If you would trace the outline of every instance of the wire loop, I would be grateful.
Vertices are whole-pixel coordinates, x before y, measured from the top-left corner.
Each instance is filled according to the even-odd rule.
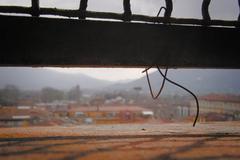
[[[146,72],[146,76],[147,78],[148,84],[152,98],[155,99],[157,99],[161,93],[164,87],[165,83],[165,81],[167,81],[181,88],[191,94],[194,98],[196,102],[197,111],[196,114],[193,124],[193,127],[195,127],[197,121],[199,116],[199,104],[197,96],[191,91],[185,87],[173,81],[168,78],[167,79],[168,66],[166,69],[164,75],[163,73],[159,67],[160,66],[156,66],[158,70],[158,71],[163,78],[163,79],[160,90],[159,91],[157,95],[155,96],[154,96],[151,85],[148,73],[148,70],[152,68],[154,66],[149,66],[151,67],[146,68],[142,73]]]
[[[154,96],[153,91],[151,86],[150,77],[149,79],[148,69],[147,69],[142,72],[146,72],[146,74],[147,80],[151,95],[153,99],[157,99],[160,95],[164,87],[166,79],[165,79],[164,77],[162,82],[161,85],[160,90],[158,92],[156,96]],[[166,68],[164,75],[166,77],[167,76],[168,68]]]

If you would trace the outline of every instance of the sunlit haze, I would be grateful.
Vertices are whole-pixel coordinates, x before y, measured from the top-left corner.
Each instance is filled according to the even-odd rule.
[[[145,69],[141,68],[46,68],[48,69],[71,74],[81,73],[89,76],[94,78],[111,81],[120,81],[131,80],[139,78],[145,75],[141,72]],[[150,73],[154,71],[153,69]]]

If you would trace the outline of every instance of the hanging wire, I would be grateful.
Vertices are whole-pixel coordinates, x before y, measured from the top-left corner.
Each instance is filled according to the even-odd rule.
[[[157,15],[158,18],[161,12],[163,8],[164,9],[166,13],[167,8],[166,10],[166,7],[161,7],[159,10],[158,14]]]
[[[157,99],[160,95],[165,85],[165,82],[166,80],[171,83],[181,88],[191,94],[194,98],[196,102],[197,110],[197,111],[194,122],[193,123],[193,127],[195,127],[197,121],[199,116],[199,104],[197,96],[191,91],[183,86],[173,81],[168,78],[167,79],[168,68],[167,66],[164,75],[163,73],[159,67],[158,65],[157,68],[159,72],[163,78],[163,80],[159,91],[156,96],[154,96],[150,81],[149,74],[148,75],[148,70],[152,68],[154,66],[151,66],[147,68],[141,73],[147,72],[146,73],[147,80],[151,95],[153,99]],[[167,8],[165,7],[161,7],[159,10],[159,11],[156,17],[158,17],[160,14],[163,8],[164,9],[166,13]]]
[[[154,66],[149,66],[151,67],[146,68],[142,73],[146,72],[147,79],[151,95],[153,99],[157,99],[161,93],[164,87],[165,83],[166,80],[171,83],[181,88],[191,94],[194,98],[196,102],[197,110],[194,122],[193,123],[193,127],[195,127],[197,121],[199,116],[199,104],[197,96],[191,91],[185,87],[173,81],[168,78],[167,79],[168,66],[166,69],[164,75],[163,73],[159,67],[158,65],[157,68],[160,74],[163,78],[163,83],[162,81],[161,87],[157,95],[155,97],[152,90],[150,81],[148,73],[148,70],[152,68]]]
[[[165,0],[166,7],[160,7],[159,12],[158,12],[156,17],[160,17],[159,16],[163,8],[165,10],[164,17],[164,22],[162,23],[166,24],[171,16],[172,11],[173,7],[172,0]]]
[[[175,82],[166,77],[165,73],[164,75],[163,73],[159,67],[158,65],[157,68],[159,72],[162,76],[164,79],[173,84],[183,89],[189,93],[193,96],[196,102],[197,110],[195,118],[193,125],[194,128],[195,126],[199,116],[199,104],[197,96],[191,91],[190,90]]]
[[[156,17],[160,17],[159,16],[163,8],[165,10],[165,14],[167,9],[167,8],[162,6],[159,10],[159,12],[158,12]],[[156,21],[153,23],[156,23],[157,19]]]
[[[142,73],[146,72],[146,74],[147,80],[151,95],[153,99],[157,99],[160,95],[163,89],[165,84],[166,78],[164,78],[165,77],[167,76],[168,68],[166,68],[164,75],[162,83],[161,84],[160,90],[159,91],[156,96],[154,96],[153,91],[151,85],[149,76],[148,71],[150,68],[148,68],[143,71],[142,72]]]

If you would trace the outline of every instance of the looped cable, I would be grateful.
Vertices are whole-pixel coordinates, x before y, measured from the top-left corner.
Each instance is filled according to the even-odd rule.
[[[174,85],[175,85],[181,88],[191,94],[194,98],[196,102],[197,110],[194,122],[193,123],[193,127],[195,127],[197,121],[199,116],[199,104],[197,96],[191,91],[185,87],[173,81],[168,78],[167,77],[168,68],[167,66],[164,75],[163,73],[159,67],[160,66],[156,66],[160,74],[163,78],[163,79],[160,90],[159,91],[156,96],[154,96],[151,85],[148,73],[148,70],[152,68],[154,66],[149,66],[151,67],[146,68],[142,73],[146,72],[146,76],[147,78],[148,84],[152,98],[155,99],[157,99],[161,93],[164,87],[165,83],[166,80]]]
[[[197,96],[191,91],[190,90],[175,82],[166,77],[166,75],[162,73],[161,69],[160,69],[158,65],[157,68],[159,72],[162,76],[163,78],[164,76],[164,79],[173,84],[181,88],[191,94],[194,98],[196,102],[197,110],[197,111],[193,125],[194,128],[198,119],[199,113],[199,104]]]
[[[153,67],[151,67],[146,69],[141,73],[147,72],[146,73],[147,80],[151,95],[153,99],[157,99],[160,95],[163,89],[165,84],[166,78],[164,78],[165,77],[167,76],[168,68],[166,68],[164,75],[162,83],[161,84],[160,90],[159,91],[156,96],[154,96],[150,81],[149,75],[148,72],[149,69]]]

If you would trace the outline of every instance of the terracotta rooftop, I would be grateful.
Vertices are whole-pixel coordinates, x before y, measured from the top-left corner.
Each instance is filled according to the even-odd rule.
[[[99,111],[112,112],[127,111],[133,111],[137,112],[146,111],[152,110],[150,109],[137,106],[100,106],[99,109]],[[97,107],[93,106],[89,107],[77,107],[69,109],[70,112],[84,112],[97,111]]]
[[[18,109],[17,107],[13,107],[14,106],[10,107],[0,107],[0,119],[8,119],[13,117],[11,116],[17,116],[28,115],[33,117],[36,116],[43,116],[48,114],[48,112],[39,108],[23,109]]]
[[[240,95],[224,94],[208,94],[210,95],[206,95],[199,98],[200,100],[213,101],[229,102],[240,103]]]

